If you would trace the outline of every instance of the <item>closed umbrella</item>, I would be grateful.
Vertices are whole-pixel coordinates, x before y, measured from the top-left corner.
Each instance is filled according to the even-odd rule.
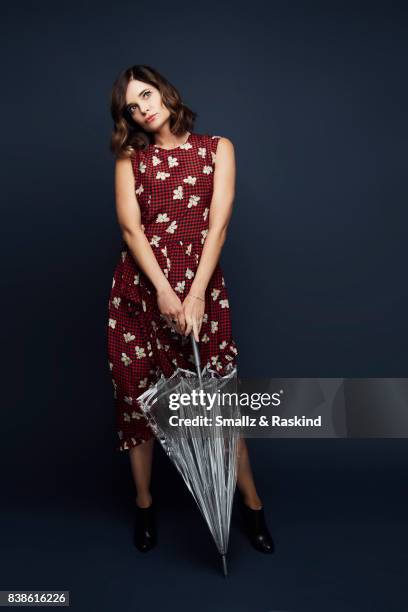
[[[154,386],[146,390],[138,399],[141,408],[167,455],[177,468],[194,498],[209,528],[222,559],[224,575],[227,576],[227,566],[226,557],[228,546],[233,499],[236,485],[238,452],[238,442],[240,434],[240,426],[235,424],[240,414],[237,398],[237,370],[233,366],[224,376],[207,366],[201,369],[200,356],[193,332],[191,336],[196,372],[178,367],[168,379],[163,374]],[[177,399],[177,410],[172,410],[175,405]]]

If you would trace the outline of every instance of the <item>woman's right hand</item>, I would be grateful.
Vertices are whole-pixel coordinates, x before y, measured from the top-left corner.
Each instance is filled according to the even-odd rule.
[[[184,334],[186,328],[186,324],[183,306],[180,299],[171,287],[169,287],[157,291],[157,302],[159,310],[166,322],[180,334]]]

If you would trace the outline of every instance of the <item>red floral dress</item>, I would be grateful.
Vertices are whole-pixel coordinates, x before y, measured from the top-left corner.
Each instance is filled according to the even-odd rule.
[[[137,150],[131,158],[135,182],[135,191],[141,212],[141,224],[158,262],[173,289],[183,302],[193,282],[209,227],[209,213],[213,190],[213,180],[218,142],[220,137],[191,133],[185,143],[169,150],[150,144],[146,150]],[[117,450],[123,451],[146,441],[154,435],[137,402],[138,396],[155,384],[162,374],[168,378],[177,367],[196,371],[190,337],[183,336],[167,325],[158,308],[155,286],[139,268],[126,243],[122,241],[120,258],[114,272],[108,307],[108,357],[113,386],[116,410],[118,441]],[[232,335],[228,295],[223,273],[218,262],[206,290],[204,315],[198,343],[202,368],[206,365],[223,375],[236,366],[238,351]]]

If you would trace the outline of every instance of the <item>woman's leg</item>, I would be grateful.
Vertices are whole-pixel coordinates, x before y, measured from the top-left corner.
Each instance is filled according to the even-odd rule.
[[[248,449],[244,438],[240,437],[238,444],[238,459],[237,482],[237,486],[241,493],[245,504],[252,509],[255,510],[262,508],[262,502],[257,493],[253,477],[249,456]]]
[[[152,502],[150,490],[151,471],[155,437],[153,437],[148,440],[134,447],[129,450],[129,456],[131,464],[131,468],[136,489],[136,504],[141,508],[146,508],[150,506]]]

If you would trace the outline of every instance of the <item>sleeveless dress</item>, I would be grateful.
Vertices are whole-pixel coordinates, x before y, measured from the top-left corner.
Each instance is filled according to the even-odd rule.
[[[137,199],[140,207],[142,228],[161,268],[175,292],[183,303],[193,282],[209,227],[209,213],[213,190],[213,180],[219,136],[191,133],[186,142],[172,149],[164,149],[151,143],[145,150],[136,150],[131,157]],[[137,401],[138,396],[155,384],[162,374],[168,378],[178,367],[196,371],[190,336],[185,337],[167,325],[158,308],[155,287],[138,266],[125,241],[122,241],[120,257],[114,272],[108,306],[108,362],[113,385],[118,439],[117,450],[124,451],[147,441],[154,435]],[[206,365],[222,375],[237,365],[238,350],[232,335],[229,300],[225,280],[218,262],[205,292],[205,310],[198,343],[202,368]]]

